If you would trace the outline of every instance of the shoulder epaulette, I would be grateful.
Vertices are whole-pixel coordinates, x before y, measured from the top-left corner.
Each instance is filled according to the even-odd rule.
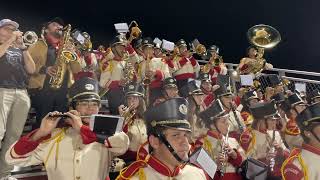
[[[300,134],[300,130],[298,126],[297,125],[294,120],[289,120],[287,124],[285,129],[285,133],[289,135],[295,136]]]
[[[134,175],[139,171],[139,169],[147,166],[147,163],[145,161],[139,160],[137,161],[136,161],[129,165],[128,167],[121,170],[119,176],[115,179],[118,180],[126,180],[133,176]]]

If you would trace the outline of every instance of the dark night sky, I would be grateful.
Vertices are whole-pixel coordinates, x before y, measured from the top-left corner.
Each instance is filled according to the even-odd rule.
[[[107,43],[115,34],[113,23],[124,22],[130,23],[131,20],[136,20],[143,32],[143,36],[160,37],[174,42],[182,38],[190,41],[196,37],[207,46],[215,44],[221,47],[222,54],[226,62],[238,63],[248,45],[246,34],[247,29],[256,24],[268,24],[278,29],[282,36],[282,41],[277,47],[271,50],[267,51],[266,56],[268,61],[272,63],[275,67],[319,72],[320,65],[318,62],[320,58],[319,51],[320,34],[319,11],[320,2],[287,0],[282,1],[276,0],[263,1],[261,0],[226,0],[222,1],[206,0],[188,0],[142,1],[118,1],[102,0],[80,1],[55,2],[56,9],[52,3],[44,2],[26,1],[19,2],[13,1],[1,0],[0,13],[0,18],[10,18],[19,22],[23,30],[35,30],[39,31],[42,23],[56,16],[62,17],[65,21],[82,30],[89,32],[97,46],[100,43]]]

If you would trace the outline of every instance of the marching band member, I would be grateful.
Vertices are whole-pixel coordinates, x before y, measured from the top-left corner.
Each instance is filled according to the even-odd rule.
[[[188,93],[187,99],[188,103],[188,119],[191,125],[192,131],[191,141],[193,142],[200,137],[200,136],[205,134],[207,130],[203,123],[200,119],[199,117],[199,113],[205,110],[206,108],[204,101],[205,96],[200,87],[201,83],[201,82],[197,80],[193,80],[188,82],[189,83],[180,89]]]
[[[266,87],[263,99],[264,102],[269,102],[273,99],[271,99],[273,95],[274,96],[275,95],[275,91],[274,88],[270,87]]]
[[[226,75],[219,75],[217,81],[217,85],[221,86],[215,91],[216,98],[220,100],[225,110],[229,113],[230,117],[229,116],[230,133],[230,137],[232,137],[238,140],[240,135],[245,128],[245,125],[241,115],[239,111],[237,111],[233,101],[233,94],[231,90],[231,86],[229,83],[229,79],[230,77]]]
[[[269,85],[270,88],[271,86],[274,90],[274,95],[279,93],[283,93],[285,92],[283,83],[282,82],[279,76],[274,74],[269,74],[267,77],[267,81]]]
[[[242,87],[238,89],[237,95],[234,99],[235,104],[239,107],[236,109],[241,109],[238,111],[241,111],[243,107],[240,106],[242,102],[241,103],[243,95],[247,92],[248,89],[244,87]]]
[[[145,142],[147,141],[147,135],[145,122],[143,118],[143,115],[146,109],[144,99],[145,91],[142,84],[134,83],[129,83],[125,88],[125,99],[126,105],[120,105],[119,108],[120,115],[124,117],[125,122],[124,123],[123,131],[127,134],[130,140],[129,148],[127,152],[122,157],[127,164],[131,162],[136,160],[137,152],[138,148]]]
[[[276,123],[276,128],[280,133],[282,137],[284,137],[285,131],[287,124],[287,118],[285,112],[282,108],[282,106],[284,103],[286,99],[285,94],[282,92],[280,92],[271,97],[272,101],[276,104],[276,107],[280,117]]]
[[[317,88],[316,90],[314,90],[309,94],[308,98],[309,100],[309,104],[311,104],[320,102],[320,92]]]
[[[250,111],[251,111],[254,118],[253,122],[250,128],[245,130],[240,137],[240,143],[246,152],[246,155],[253,158],[263,162],[269,166],[269,175],[268,175],[270,179],[281,179],[280,167],[284,160],[288,156],[289,152],[283,142],[281,137],[278,131],[276,131],[276,120],[280,118],[280,117],[276,108],[274,102],[267,102],[265,103],[258,103],[250,107]]]
[[[216,84],[216,82],[218,74],[225,75],[226,75],[228,71],[227,68],[223,62],[223,60],[221,56],[219,56],[219,52],[220,48],[215,45],[212,45],[208,50],[208,51],[210,54],[211,55],[209,61],[204,67],[204,71],[205,73],[209,73],[211,77],[211,80],[213,84]]]
[[[125,104],[119,105],[119,111],[120,115],[124,118],[123,132],[124,132],[128,135],[130,142],[129,147],[126,153],[120,156],[113,159],[112,165],[110,168],[110,179],[114,179],[118,176],[120,171],[124,166],[128,166],[137,159],[137,152],[140,146],[147,141],[147,135],[145,122],[143,118],[143,115],[146,109],[144,98],[145,92],[143,85],[133,82],[126,85],[124,89],[125,93]]]
[[[237,70],[241,72],[240,74],[251,74],[254,72],[247,72],[249,67],[250,68],[251,68],[250,66],[261,60],[264,60],[262,56],[263,56],[264,52],[265,51],[261,48],[258,48],[254,46],[249,46],[246,51],[246,53],[247,57],[241,59],[239,64],[237,68]],[[273,67],[273,65],[269,63],[265,63],[262,68],[266,70],[272,69]],[[255,76],[254,73],[253,76]]]
[[[166,54],[164,53],[163,52],[162,48],[161,47],[161,43],[154,43],[154,56],[157,58],[166,58]]]
[[[315,180],[319,179],[320,175],[319,167],[320,157],[320,125],[319,121],[320,117],[320,103],[316,103],[311,105],[304,110],[297,116],[296,120],[299,127],[301,131],[301,135],[303,138],[304,142],[301,149],[295,149],[291,152],[290,156],[283,164],[281,169],[282,175],[283,180]]]
[[[182,98],[174,98],[169,100],[148,109],[145,114],[147,124],[148,138],[150,153],[145,160],[139,160],[133,163],[128,167],[122,170],[117,180],[128,179],[152,179],[165,180],[169,179],[184,180],[194,179],[205,180],[206,178],[204,171],[187,163],[189,158],[188,157],[190,149],[189,138],[191,130],[191,127],[187,119],[187,101]]]
[[[178,88],[176,84],[176,80],[170,76],[163,81],[162,93],[163,91],[163,96],[159,98],[154,102],[153,106],[155,106],[161,103],[174,98],[178,98],[179,97]],[[149,150],[148,142],[146,142],[140,146],[137,153],[137,160],[144,160],[148,154]]]
[[[203,137],[197,140],[196,146],[202,146],[208,153],[218,166],[218,172],[216,172],[214,179],[224,179],[226,180],[231,179],[240,180],[243,178],[237,173],[237,169],[245,158],[244,151],[237,141],[236,139],[229,137],[229,115],[224,109],[219,99],[214,101],[212,105],[207,109],[199,114],[208,129],[207,134]]]
[[[149,89],[146,88],[146,94],[150,97],[146,97],[147,100],[148,98],[147,107],[149,104],[153,104],[154,101],[161,96],[162,92],[161,93],[162,85],[162,81],[166,78],[171,76],[169,72],[169,68],[167,63],[166,62],[163,58],[155,58],[154,55],[154,47],[153,42],[151,38],[144,38],[142,42],[142,46],[141,47],[143,52],[144,60],[139,65],[138,72],[139,76],[138,77],[138,81],[145,84]]]
[[[307,106],[307,105],[297,93],[296,93],[289,95],[286,100],[282,103],[281,107],[285,112],[288,119],[287,124],[286,122],[285,133],[284,138],[286,142],[290,149],[292,149],[295,147],[301,147],[303,141],[300,130],[296,122],[297,115],[301,113]]]
[[[80,72],[79,71],[75,77],[76,81],[77,79],[81,79],[83,77],[88,77],[99,80],[98,79],[97,72],[99,68],[99,66],[96,55],[92,51],[91,53],[92,47],[92,45],[90,36],[87,32],[83,32],[82,34],[85,39],[83,43],[84,44],[81,44],[77,42],[78,50],[77,48],[77,53],[79,57],[79,62],[81,66],[82,70]]]
[[[167,77],[169,78],[164,79],[162,86],[162,92],[163,96],[157,99],[156,100],[153,105],[155,105],[170,99],[179,97],[179,95],[178,88],[176,84],[176,80],[172,77]]]
[[[201,82],[201,88],[202,92],[207,96],[204,99],[204,105],[205,103],[206,107],[209,107],[211,103],[212,103],[215,98],[214,93],[215,90],[219,88],[219,85],[216,85],[212,86],[211,76],[209,74],[205,73],[200,73],[199,75],[199,79]]]
[[[70,93],[71,101],[70,105],[72,110],[64,114],[68,116],[64,121],[68,125],[61,128],[56,128],[60,118],[55,116],[63,114],[56,111],[46,115],[42,121],[40,128],[19,139],[6,153],[6,159],[9,164],[23,167],[33,165],[44,164],[49,180],[61,179],[59,180],[82,179],[87,180],[108,178],[109,170],[111,163],[111,158],[118,155],[124,154],[128,148],[129,144],[129,137],[123,132],[117,133],[112,136],[106,138],[91,131],[88,125],[89,124],[90,116],[99,112],[100,102],[100,98],[98,94],[98,82],[89,78],[82,78],[74,83],[70,89]],[[85,116],[83,119],[81,116]]]
[[[243,110],[242,108],[241,115],[242,117],[246,126],[249,127],[250,127],[253,121],[253,117],[249,109],[249,107],[258,103],[259,102],[259,98],[256,91],[250,90],[252,91],[248,91],[243,95],[242,100]]]
[[[200,67],[197,61],[190,53],[187,48],[187,43],[182,39],[176,43],[176,45],[179,50],[179,54],[169,61],[172,63],[168,63],[170,68],[173,69],[173,74],[172,72],[173,77],[177,80],[177,85],[181,96],[184,97],[188,96],[187,92],[184,92],[180,90],[181,88],[187,84],[189,78],[194,79],[195,79],[200,69]]]
[[[74,80],[74,75],[81,71],[81,67],[78,60],[69,63],[69,67],[64,77],[62,85],[59,89],[55,89],[50,87],[50,79],[56,75],[57,69],[55,65],[58,59],[57,54],[59,48],[63,48],[58,44],[62,43],[63,31],[62,31],[64,23],[60,18],[54,18],[54,19],[44,24],[43,29],[43,38],[39,39],[35,44],[29,47],[29,51],[35,62],[36,66],[36,71],[30,78],[28,87],[31,95],[32,107],[34,107],[36,111],[36,123],[33,129],[40,127],[41,121],[44,116],[49,112],[54,111],[64,112],[68,110],[67,104],[68,100],[66,94],[67,96],[68,89],[72,84]]]
[[[119,114],[118,108],[123,102],[124,93],[122,89],[125,84],[135,79],[130,79],[128,70],[130,69],[129,66],[131,66],[134,68],[135,63],[139,63],[139,58],[135,51],[132,47],[124,38],[120,36],[116,36],[111,43],[111,50],[115,57],[108,61],[108,65],[104,72],[101,73],[99,85],[106,90],[106,98],[108,99],[109,107],[111,114]],[[131,77],[134,78],[136,77]]]
[[[33,58],[31,57],[27,47],[23,40],[23,33],[18,30],[19,24],[16,22],[9,19],[1,19],[0,24],[0,99],[1,104],[0,109],[0,179],[8,175],[13,168],[6,163],[4,157],[5,157],[5,153],[11,145],[15,141],[21,136],[30,107],[30,99],[28,95],[27,88],[28,79],[30,75],[35,72],[35,64]]]

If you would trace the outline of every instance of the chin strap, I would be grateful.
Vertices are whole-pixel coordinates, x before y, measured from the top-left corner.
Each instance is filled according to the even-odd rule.
[[[175,158],[175,159],[181,163],[186,163],[190,160],[189,159],[186,161],[181,159],[175,151],[171,145],[167,140],[163,134],[164,133],[157,133],[157,136],[160,140],[161,141],[165,144],[168,149]]]

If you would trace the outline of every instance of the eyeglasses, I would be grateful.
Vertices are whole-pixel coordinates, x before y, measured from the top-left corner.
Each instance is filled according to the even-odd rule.
[[[86,107],[99,107],[100,105],[100,103],[96,101],[79,101],[81,102],[77,102],[78,107],[79,106]]]

